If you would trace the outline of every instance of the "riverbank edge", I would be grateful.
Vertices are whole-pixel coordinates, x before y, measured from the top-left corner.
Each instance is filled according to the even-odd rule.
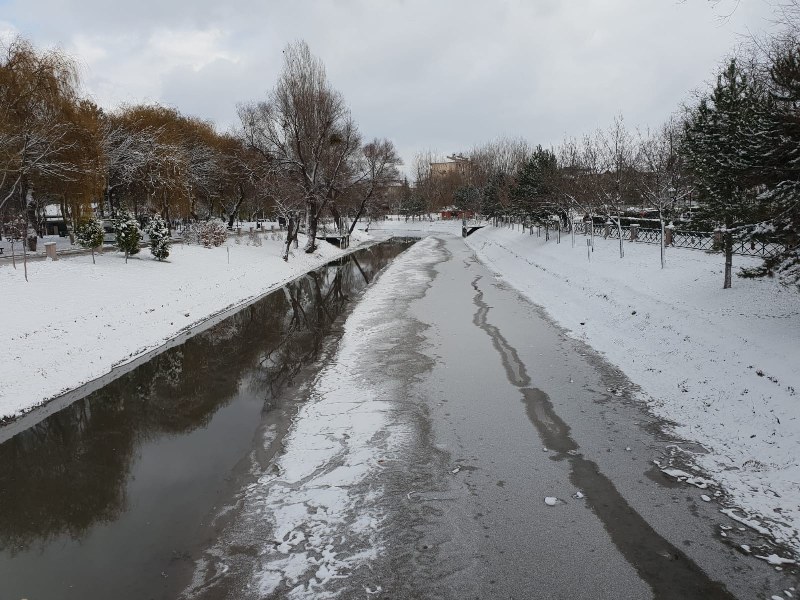
[[[135,353],[113,363],[111,369],[98,377],[75,384],[75,386],[56,394],[13,414],[0,416],[0,444],[19,433],[35,425],[53,414],[131,371],[163,352],[210,328],[244,308],[253,304],[286,285],[303,277],[317,269],[358,251],[363,250],[387,240],[369,238],[361,241],[345,249],[339,249],[334,255],[322,258],[318,263],[304,271],[274,281],[257,293],[231,303],[184,326],[155,344],[145,346]]]

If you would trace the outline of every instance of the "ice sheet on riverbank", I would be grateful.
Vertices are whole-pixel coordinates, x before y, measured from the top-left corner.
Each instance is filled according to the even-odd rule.
[[[95,265],[88,255],[73,256],[55,262],[34,260],[28,264],[29,282],[25,282],[21,264],[15,271],[9,260],[0,265],[0,288],[3,292],[3,309],[0,313],[0,347],[4,355],[0,363],[0,419],[19,415],[51,398],[107,373],[116,365],[126,362],[160,345],[188,327],[226,309],[243,303],[343,254],[341,250],[323,241],[315,253],[308,255],[302,252],[303,238],[287,263],[281,259],[282,233],[266,232],[254,244],[246,234],[229,238],[228,247],[209,249],[196,246],[174,245],[167,263],[154,261],[146,249],[125,264],[124,256],[116,251],[97,256]],[[352,245],[369,238],[364,233],[356,232]]]

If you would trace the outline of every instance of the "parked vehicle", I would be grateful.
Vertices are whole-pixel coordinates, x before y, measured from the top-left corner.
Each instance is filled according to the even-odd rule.
[[[102,219],[102,222],[104,231],[103,244],[106,245],[112,245],[116,243],[116,235],[114,230],[113,221],[110,219]]]

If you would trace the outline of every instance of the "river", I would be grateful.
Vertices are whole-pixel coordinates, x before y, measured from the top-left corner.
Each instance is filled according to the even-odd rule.
[[[298,400],[284,392],[316,369],[316,362],[327,345],[335,344],[339,324],[363,288],[412,241],[398,240],[374,245],[310,273],[174,347],[165,350],[138,367],[0,444],[0,595],[1,599],[71,600],[95,598],[125,600],[174,597],[191,565],[191,554],[215,534],[208,518],[234,491],[233,486],[243,469],[247,469],[257,430],[269,424],[286,431]]]

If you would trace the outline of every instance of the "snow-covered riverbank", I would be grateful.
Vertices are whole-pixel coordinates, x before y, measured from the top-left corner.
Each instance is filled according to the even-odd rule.
[[[107,373],[115,366],[132,360],[215,314],[249,301],[282,284],[347,252],[323,242],[311,256],[302,252],[303,237],[287,263],[281,259],[282,233],[266,233],[254,244],[247,235],[230,237],[227,245],[213,249],[176,244],[167,262],[156,262],[146,249],[125,264],[124,254],[109,252],[97,256],[94,266],[89,255],[72,256],[58,261],[36,261],[28,264],[29,282],[25,282],[21,264],[15,271],[9,261],[0,265],[0,287],[3,291],[3,309],[0,313],[0,345],[3,355],[0,365],[0,420],[20,415],[50,399]],[[369,239],[365,234],[355,232],[351,250]]]

